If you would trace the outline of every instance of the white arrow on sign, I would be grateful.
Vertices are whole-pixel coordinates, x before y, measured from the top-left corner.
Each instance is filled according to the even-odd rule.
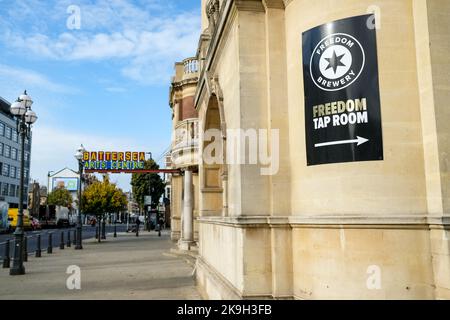
[[[328,142],[315,144],[316,149],[317,148],[322,147],[335,145],[348,144],[357,143],[357,146],[359,146],[369,141],[369,139],[357,136],[357,139],[349,140],[345,140]]]

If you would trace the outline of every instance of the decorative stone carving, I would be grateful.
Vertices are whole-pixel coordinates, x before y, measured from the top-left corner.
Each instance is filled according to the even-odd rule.
[[[220,1],[218,0],[209,0],[209,1],[206,6],[206,12],[209,23],[208,30],[211,34],[213,33],[218,22],[220,11]]]
[[[212,94],[213,94],[218,98],[219,102],[222,101],[223,101],[223,97],[221,88],[219,82],[218,77],[216,76],[211,78],[211,84]]]

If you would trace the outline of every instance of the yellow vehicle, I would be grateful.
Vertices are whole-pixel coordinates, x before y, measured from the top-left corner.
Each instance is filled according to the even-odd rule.
[[[18,215],[18,209],[16,208],[10,208],[8,211],[8,219],[10,228],[13,230],[15,229],[17,225]],[[29,230],[27,229],[32,229],[32,226],[30,216],[28,210],[24,210],[23,223],[23,225],[24,229]]]

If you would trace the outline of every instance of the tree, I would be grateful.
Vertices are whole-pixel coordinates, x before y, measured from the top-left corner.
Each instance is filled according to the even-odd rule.
[[[159,174],[155,173],[133,173],[131,183],[135,201],[138,203],[141,208],[144,208],[144,202],[145,196],[151,195],[152,200],[152,208],[156,208],[158,204],[160,197],[164,194],[165,186]],[[152,159],[150,159],[145,162],[144,168],[148,170],[159,170],[159,165]]]
[[[95,175],[88,173],[83,175],[83,182],[85,186],[88,186],[92,184],[97,181],[99,181]]]
[[[72,207],[73,199],[71,193],[64,187],[60,187],[51,192],[48,196],[48,204],[50,205],[61,206],[65,207],[70,208]]]
[[[109,179],[106,175],[102,182],[96,181],[86,187],[82,195],[82,202],[83,212],[100,216],[104,215],[106,213],[117,213],[126,210],[127,203],[127,199],[123,191],[114,184],[110,183]]]
[[[127,209],[127,205],[128,203],[127,198],[124,192],[120,189],[116,188],[113,193],[111,200],[111,203],[110,212],[113,212],[118,213]]]

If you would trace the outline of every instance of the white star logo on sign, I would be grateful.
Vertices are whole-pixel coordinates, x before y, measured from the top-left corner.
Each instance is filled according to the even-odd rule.
[[[319,64],[320,71],[324,77],[333,80],[338,79],[344,76],[350,69],[352,65],[352,56],[350,51],[345,47],[341,45],[336,45],[330,47],[325,50],[320,59]]]

